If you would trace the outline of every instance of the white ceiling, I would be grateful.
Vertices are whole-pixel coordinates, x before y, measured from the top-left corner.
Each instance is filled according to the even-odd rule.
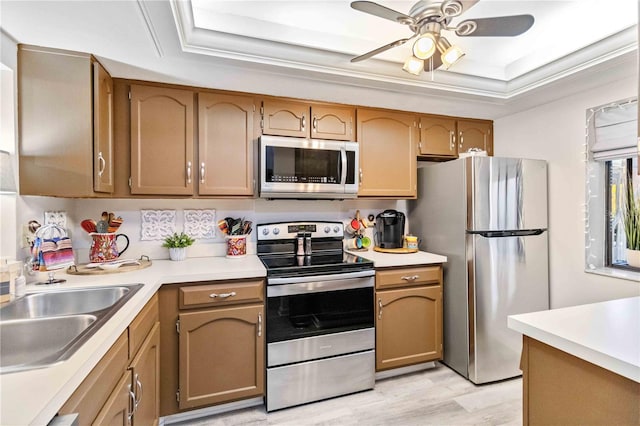
[[[401,65],[410,50],[410,42],[363,62],[351,63],[351,58],[398,39],[410,36],[412,32],[406,26],[353,10],[349,1],[266,1],[159,0],[97,1],[24,1],[2,0],[0,4],[0,25],[3,31],[18,42],[94,53],[103,61],[113,76],[219,87],[219,81],[207,83],[217,68],[238,69],[391,90],[446,94],[505,102],[579,75],[592,76],[604,69],[617,70],[615,76],[636,74],[638,2],[634,0],[481,0],[452,23],[472,18],[527,14],[535,16],[535,25],[519,37],[457,37],[451,32],[443,33],[450,41],[462,47],[467,55],[449,71],[440,70],[416,77],[401,71]],[[413,1],[378,1],[379,4],[407,14]]]

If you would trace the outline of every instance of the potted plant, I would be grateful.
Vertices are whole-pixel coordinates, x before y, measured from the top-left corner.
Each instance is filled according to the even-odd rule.
[[[173,234],[169,236],[164,239],[163,247],[167,247],[169,250],[170,259],[176,261],[180,261],[185,260],[186,256],[186,248],[192,245],[195,240],[188,235],[183,232],[179,234],[174,232]]]
[[[635,197],[633,186],[632,175],[627,173],[626,185],[626,189],[624,193],[623,209],[622,210],[624,227],[626,239],[626,252],[627,262],[629,266],[640,268],[640,200]]]

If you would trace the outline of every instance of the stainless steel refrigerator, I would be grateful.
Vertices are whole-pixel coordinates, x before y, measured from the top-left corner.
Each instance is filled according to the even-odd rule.
[[[519,364],[522,344],[521,335],[507,328],[508,315],[549,309],[547,208],[547,166],[546,161],[476,156],[439,163],[424,164],[418,170],[418,198],[409,202],[409,230],[420,238],[420,249],[447,256],[448,260],[444,267],[444,348],[444,363],[474,383],[485,383],[521,375]]]

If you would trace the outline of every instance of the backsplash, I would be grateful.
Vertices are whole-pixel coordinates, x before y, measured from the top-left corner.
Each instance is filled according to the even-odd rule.
[[[394,209],[406,212],[407,201],[401,200],[347,200],[343,201],[313,200],[217,199],[63,199],[30,196],[21,198],[17,221],[19,228],[33,219],[43,223],[45,212],[65,211],[68,233],[72,240],[77,264],[87,263],[91,239],[79,224],[84,219],[99,219],[103,211],[112,212],[124,220],[117,232],[128,236],[131,245],[121,257],[128,258],[139,258],[142,254],[154,259],[168,259],[168,250],[162,247],[162,236],[167,232],[184,231],[199,235],[194,245],[188,248],[187,257],[224,256],[226,247],[224,237],[215,225],[213,230],[207,228],[207,220],[213,216],[214,222],[226,217],[241,218],[252,221],[254,225],[265,223],[298,220],[320,220],[341,221],[346,224],[359,209],[362,215],[376,214],[385,209]],[[248,253],[255,253],[255,231],[248,237]],[[22,247],[21,252],[25,258],[29,254],[28,249]]]

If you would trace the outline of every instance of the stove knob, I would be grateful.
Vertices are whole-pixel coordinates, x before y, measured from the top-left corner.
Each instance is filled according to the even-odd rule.
[[[268,236],[269,232],[268,228],[263,228],[262,233],[262,234],[266,236],[267,234]]]
[[[334,233],[338,233],[340,229],[338,226],[335,226],[333,229]]]
[[[331,230],[329,226],[327,226],[324,228],[324,232],[328,234],[330,231]]]
[[[274,228],[273,230],[273,234],[276,235],[278,235],[280,231],[279,228]]]

